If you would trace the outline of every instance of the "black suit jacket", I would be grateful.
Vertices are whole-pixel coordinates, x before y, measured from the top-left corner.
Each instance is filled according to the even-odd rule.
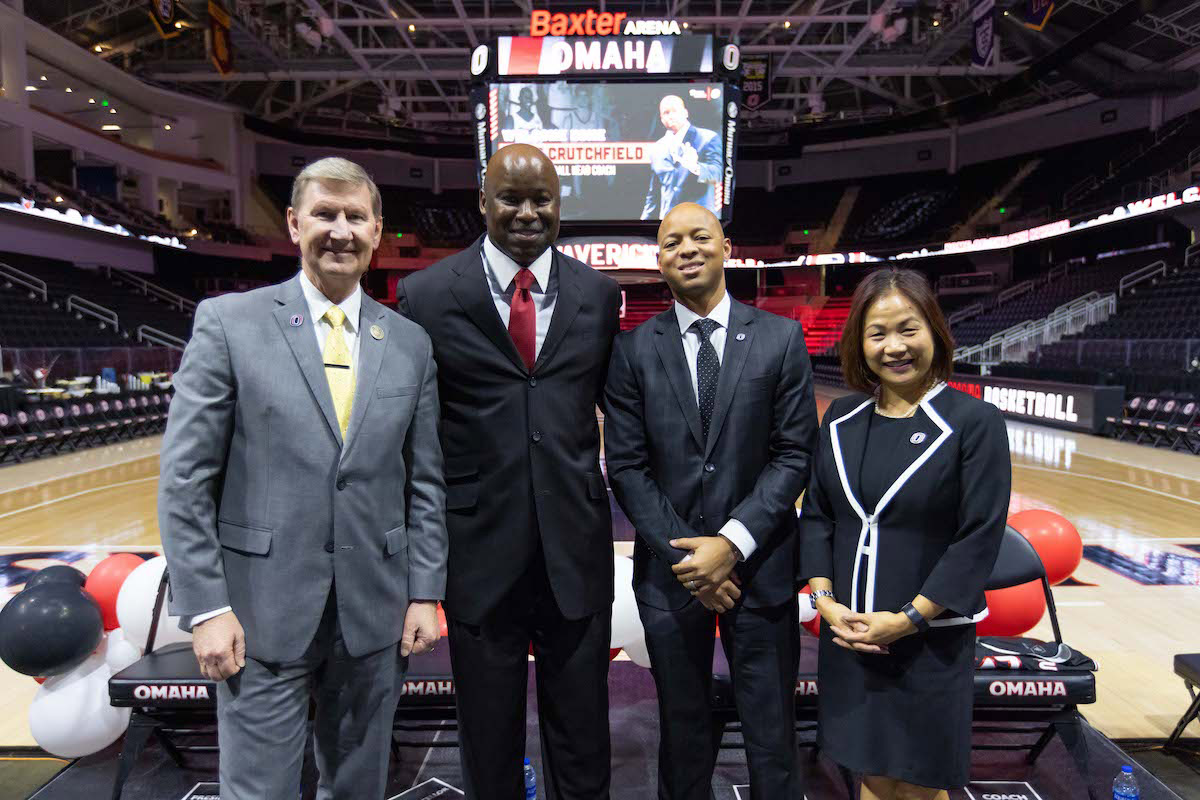
[[[945,385],[925,395],[912,419],[913,437],[902,451],[865,462],[866,469],[884,469],[899,476],[876,508],[863,508],[860,476],[867,454],[869,421],[875,407],[873,398],[858,393],[836,399],[827,409],[820,435],[819,452],[803,502],[801,578],[824,577],[832,579],[837,600],[855,611],[898,611],[919,593],[948,609],[932,624],[942,626],[975,622],[986,607],[984,588],[997,558],[1006,523],[1011,487],[1011,468],[1007,432],[1002,415],[995,406]]]
[[[758,549],[736,569],[743,582],[743,603],[753,608],[783,604],[794,594],[797,548],[795,503],[808,479],[818,426],[812,387],[812,373],[801,326],[795,322],[733,301],[707,447],[703,443],[698,406],[688,369],[674,307],[616,339],[606,387],[605,452],[608,473],[616,498],[638,532],[634,552],[634,588],[639,601],[660,609],[680,609],[691,597],[669,569],[687,554],[668,545],[673,538],[716,534],[731,516],[739,520],[754,538]]]
[[[566,618],[582,618],[611,605],[613,588],[611,521],[607,492],[599,464],[599,438],[595,407],[602,394],[612,341],[619,328],[620,290],[616,281],[555,250],[552,268],[557,274],[558,294],[551,324],[532,373],[527,370],[496,310],[481,260],[482,236],[469,248],[405,278],[398,286],[398,311],[421,325],[431,338],[438,369],[442,445],[445,457],[447,522],[450,543],[445,608],[455,619],[478,625],[522,576],[541,544],[554,596]]]

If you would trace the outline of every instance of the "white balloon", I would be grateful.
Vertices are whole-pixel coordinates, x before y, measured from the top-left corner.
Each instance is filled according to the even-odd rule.
[[[89,755],[103,749],[118,739],[127,728],[131,712],[130,708],[114,708],[109,704],[108,681],[111,675],[102,652],[98,651],[73,670],[62,675],[48,678],[38,690],[30,706],[29,721],[31,732],[38,745],[51,754],[63,758],[75,758]]]
[[[632,586],[632,575],[633,567],[632,560],[627,557],[614,554],[614,600],[612,606],[610,648],[624,647],[628,643],[645,637],[637,607]]]
[[[624,651],[631,661],[642,667],[650,668],[650,659],[647,646],[644,637],[624,645]]]
[[[810,597],[807,593],[800,593],[799,598],[799,620],[802,625],[814,619],[817,615],[816,609],[812,607],[812,603]]]
[[[131,665],[140,659],[142,655],[142,650],[127,639],[123,628],[118,628],[108,632],[105,656],[106,664],[114,675]]]
[[[133,570],[122,584],[117,601],[117,616],[126,639],[138,648],[145,647],[151,623],[155,601],[166,563],[165,557],[160,556],[147,561]],[[179,630],[179,617],[168,615],[165,597],[154,642],[154,649],[176,642],[191,642],[191,633]]]

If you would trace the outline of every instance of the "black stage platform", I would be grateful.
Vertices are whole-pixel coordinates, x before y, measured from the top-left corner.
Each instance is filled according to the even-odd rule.
[[[1024,752],[978,751],[974,754],[972,776],[979,783],[951,795],[954,800],[983,800],[990,795],[1033,800],[1076,800],[1087,797],[1089,787],[1097,798],[1111,796],[1111,781],[1122,765],[1135,762],[1093,728],[1082,726],[1090,755],[1088,786],[1080,778],[1074,761],[1056,736],[1034,765],[1026,765]],[[619,800],[651,800],[656,794],[657,707],[650,671],[624,661],[614,663],[610,672],[611,704],[610,722],[613,735],[613,797]],[[187,753],[184,768],[178,768],[158,741],[151,739],[127,782],[123,796],[128,800],[179,800],[209,796],[205,782],[216,780],[216,753]],[[458,795],[437,782],[454,787],[461,784],[453,731],[413,733],[412,737],[444,746],[402,746],[393,767],[389,798],[399,795],[405,800],[436,796],[444,800]],[[81,797],[109,797],[116,772],[120,745],[75,763],[33,796],[37,800],[76,800]],[[740,749],[728,748],[721,751],[713,787],[715,800],[740,800],[749,796],[737,787],[746,781],[744,754]],[[825,758],[808,759],[809,778],[808,800],[843,800],[847,795],[839,772]],[[1135,766],[1143,800],[1179,800],[1178,796],[1144,770]],[[540,769],[540,757],[535,714],[531,712],[528,730],[528,756]],[[976,737],[976,744],[1004,744],[1031,738],[1004,734],[986,734]],[[314,796],[311,778],[306,782],[305,800]],[[537,707],[532,689],[528,697],[531,711]],[[431,782],[419,791],[403,794],[412,787]],[[813,750],[804,747],[800,757],[807,759]],[[726,740],[736,742],[736,734]]]

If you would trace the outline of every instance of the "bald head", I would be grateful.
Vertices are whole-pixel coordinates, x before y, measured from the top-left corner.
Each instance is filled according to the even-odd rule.
[[[725,239],[721,221],[707,208],[694,202],[682,202],[673,207],[661,221],[658,231],[658,241],[661,248],[665,232],[705,228],[717,239]]]
[[[708,209],[698,204],[687,202],[673,207],[660,223],[658,234],[659,253],[658,260],[659,269],[676,299],[701,316],[706,316],[725,294],[724,264],[731,254],[731,243],[724,235],[719,219]]]
[[[681,97],[674,95],[666,95],[660,102],[660,119],[665,128],[675,134],[686,125],[688,118],[688,113]]]
[[[533,145],[518,142],[501,148],[489,159],[483,188],[485,192],[494,191],[497,185],[507,180],[515,173],[529,173],[546,182],[548,187],[553,187],[554,194],[558,194],[559,180],[553,164],[542,150]]]
[[[521,266],[528,266],[554,242],[558,235],[560,211],[560,184],[554,165],[539,148],[526,144],[512,144],[500,149],[490,158],[480,197],[480,212],[484,215],[490,240]]]

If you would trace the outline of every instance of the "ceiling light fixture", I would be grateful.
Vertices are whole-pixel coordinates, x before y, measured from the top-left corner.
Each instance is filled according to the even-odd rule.
[[[33,85],[26,85],[25,90],[29,92],[33,92],[38,91],[38,87],[37,87]]]
[[[790,20],[785,20],[784,24],[783,22],[783,27],[786,29],[790,29],[791,25],[791,24]]]
[[[110,108],[110,114],[117,114],[117,109],[115,108]]]
[[[60,203],[64,202],[63,198],[60,196],[55,196],[54,201],[56,203]]]
[[[408,26],[408,31],[411,33],[416,31],[416,27],[415,24],[410,23]]]
[[[121,131],[121,126],[114,124],[106,124],[101,126],[101,130],[110,132],[115,131]]]
[[[89,98],[88,103],[91,104],[96,104],[96,102],[97,102],[95,98]]]
[[[168,131],[172,130],[172,126],[169,124],[165,124],[164,126],[164,130]]]
[[[72,93],[73,91],[71,87],[66,87],[65,90],[66,93]]]
[[[94,46],[94,52],[99,53],[103,52],[103,45],[98,44]]]
[[[43,74],[43,75],[40,76],[40,80],[44,82],[49,80],[47,76]]]

